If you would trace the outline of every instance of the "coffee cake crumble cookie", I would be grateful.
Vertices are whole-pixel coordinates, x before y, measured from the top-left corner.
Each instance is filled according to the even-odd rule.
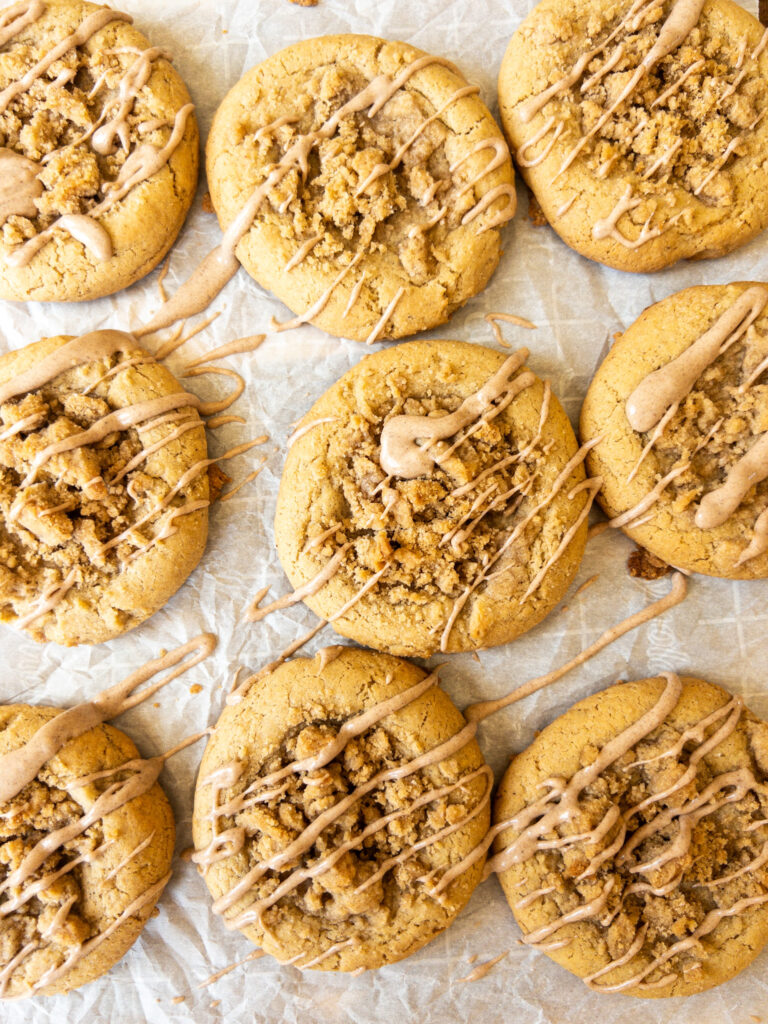
[[[446,340],[414,341],[366,357],[335,384],[300,421],[284,467],[275,520],[277,554],[297,593],[261,608],[258,597],[248,617],[254,622],[275,607],[301,598],[343,635],[388,653],[427,656],[437,651],[464,651],[506,643],[537,624],[563,595],[578,569],[586,540],[586,518],[599,481],[585,479],[583,464],[586,449],[579,449],[568,419],[549,385],[524,367],[527,349],[506,356],[480,345]]]
[[[352,648],[339,648],[327,657],[293,659],[251,684],[221,716],[206,747],[197,783],[193,824],[196,852],[193,856],[214,898],[213,908],[229,929],[237,929],[280,961],[303,968],[360,972],[402,959],[444,931],[466,903],[480,878],[484,857],[478,855],[466,870],[457,867],[478,848],[489,826],[492,776],[474,739],[474,731],[437,684],[437,676],[396,658]]]
[[[8,299],[65,300],[93,299],[124,288],[149,272],[169,249],[181,227],[193,197],[197,178],[199,136],[187,89],[170,63],[171,54],[150,44],[132,25],[129,15],[80,0],[21,0],[0,12],[0,297]]]
[[[578,703],[541,732],[527,750],[515,757],[501,784],[495,810],[496,853],[486,869],[497,871],[526,943],[541,951],[578,976],[594,991],[644,997],[683,996],[706,990],[735,976],[755,958],[768,940],[768,726],[746,709],[741,698],[702,680],[665,673],[663,677],[615,685]]]
[[[440,324],[487,284],[501,254],[499,227],[514,215],[516,202],[511,162],[502,134],[477,92],[451,63],[402,43],[355,34],[307,39],[276,54],[246,74],[221,103],[207,143],[207,171],[212,201],[225,234],[222,242],[145,328],[151,331],[204,308],[241,265],[297,315],[273,326],[279,331],[310,322],[333,334],[363,341],[397,338]]]
[[[499,91],[503,124],[521,170],[548,219],[565,242],[581,254],[621,270],[655,271],[682,259],[721,256],[749,240],[768,224],[768,169],[764,157],[768,141],[768,33],[753,16],[730,0],[591,0],[575,5],[561,0],[543,0],[513,36],[500,70]]]
[[[71,644],[100,642],[123,633],[153,614],[175,593],[198,562],[206,543],[209,496],[205,431],[198,412],[207,408],[128,334],[105,330],[74,338],[55,336],[0,357],[0,619],[25,630],[36,640]]]
[[[3,797],[0,807],[0,999],[69,991],[105,973],[136,940],[170,876],[175,830],[171,808],[156,780],[153,763],[137,761],[139,751],[125,733],[103,723],[71,740],[42,765],[30,781],[16,784],[15,768],[43,728],[61,715],[60,709],[14,705],[0,707],[0,765],[3,769]]]
[[[765,578],[768,574],[768,285],[753,283],[688,288],[648,308],[619,338],[593,378],[581,411],[581,439],[596,441],[587,458],[590,471],[603,477],[598,499],[611,521],[659,559],[689,571],[730,578]]]
[[[23,705],[0,706],[0,1000],[63,993],[101,976],[119,960],[137,939],[170,878],[175,832],[172,810],[157,780],[167,759],[201,737],[192,735],[161,755],[142,759],[130,738],[107,721],[142,702],[213,653],[217,638],[203,633],[141,667],[88,702],[64,709]]]

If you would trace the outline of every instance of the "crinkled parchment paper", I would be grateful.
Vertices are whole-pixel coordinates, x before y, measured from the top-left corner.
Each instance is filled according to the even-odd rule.
[[[519,933],[495,878],[480,887],[453,927],[405,962],[357,977],[279,967],[270,956],[242,966],[208,988],[195,987],[209,974],[249,954],[252,945],[211,913],[208,891],[192,864],[178,857],[158,912],[130,952],[106,976],[66,996],[3,1004],[0,1017],[5,1023],[56,1021],[131,1024],[195,1021],[386,1024],[474,1021],[628,1024],[641,1018],[649,1024],[749,1024],[768,1017],[768,950],[735,980],[699,997],[648,1001],[594,993],[538,952],[519,946]],[[289,589],[274,553],[272,519],[290,423],[366,352],[365,347],[306,326],[268,338],[259,352],[225,361],[243,373],[249,386],[232,411],[247,417],[247,426],[231,424],[212,433],[209,444],[213,454],[265,432],[271,442],[223,465],[236,483],[267,453],[263,474],[229,502],[212,507],[209,545],[201,564],[166,607],[133,633],[93,649],[43,646],[0,626],[0,700],[65,705],[88,699],[152,657],[207,629],[220,637],[216,654],[156,696],[116,721],[149,757],[217,720],[235,667],[258,668],[317,621],[303,605],[275,614],[256,626],[239,622],[251,595],[268,584],[273,597]],[[216,106],[245,71],[285,45],[322,33],[363,32],[402,40],[455,61],[494,111],[496,75],[507,41],[534,3],[528,0],[323,0],[314,8],[295,7],[286,0],[124,0],[125,8],[154,44],[168,48],[192,93],[205,139]],[[518,216],[504,231],[504,257],[489,287],[432,335],[493,344],[484,313],[497,310],[521,314],[539,325],[535,332],[504,325],[509,341],[530,346],[532,369],[549,378],[574,421],[590,378],[607,349],[611,334],[628,326],[646,306],[688,285],[768,278],[768,233],[724,259],[680,266],[653,276],[623,274],[589,262],[567,249],[550,229],[531,225],[523,188]],[[619,679],[646,677],[667,668],[694,673],[744,694],[754,712],[768,717],[766,584],[693,578],[686,603],[616,643],[556,685],[490,719],[480,727],[479,742],[497,775],[540,728],[578,699]],[[650,583],[630,578],[625,567],[632,544],[611,530],[591,542],[573,590],[596,573],[597,581],[516,643],[473,657],[453,654],[440,672],[443,684],[459,706],[501,693],[562,663],[594,640],[606,627],[668,592],[669,578]],[[16,348],[45,335],[137,326],[158,306],[157,272],[115,297],[84,304],[0,304],[0,349]],[[229,340],[267,330],[270,317],[287,318],[287,311],[240,270],[211,308],[220,318],[169,360],[170,368]],[[172,292],[220,237],[215,216],[202,210],[203,183],[174,251],[166,284]],[[172,758],[160,779],[176,810],[179,854],[191,845],[192,794],[202,742]],[[473,955],[481,962],[507,950],[509,954],[481,981],[463,985]],[[190,382],[205,397],[226,392],[226,381],[210,377]],[[335,638],[328,627],[307,647],[310,653]]]

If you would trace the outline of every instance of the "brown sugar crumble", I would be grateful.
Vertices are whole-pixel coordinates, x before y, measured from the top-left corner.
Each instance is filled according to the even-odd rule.
[[[692,515],[704,494],[722,485],[729,471],[768,428],[768,374],[764,371],[746,391],[738,386],[751,375],[768,356],[768,316],[764,315],[748,328],[744,338],[721,355],[701,374],[691,391],[683,400],[654,445],[654,452],[660,474],[668,474],[672,469],[688,465],[669,485],[672,511],[677,514],[687,511]],[[737,514],[750,524],[763,508],[768,482],[762,482],[753,487],[740,506]],[[711,437],[705,446],[701,446],[702,439],[711,433]],[[646,441],[651,433],[642,435]]]
[[[164,145],[168,127],[164,123],[154,126],[151,102],[140,90],[124,119],[126,135],[112,153],[102,154],[94,151],[88,140],[90,129],[99,123],[107,95],[117,96],[127,69],[125,51],[86,45],[68,48],[28,89],[12,99],[0,114],[0,146],[11,150],[36,163],[46,160],[38,176],[44,190],[34,201],[38,213],[32,216],[10,215],[0,228],[0,236],[8,246],[18,246],[65,214],[84,215],[100,203],[118,177],[129,155],[143,144]],[[19,74],[19,60],[32,59],[25,51],[28,47],[18,44],[0,55],[0,79],[13,81]]]
[[[175,495],[158,465],[142,457],[146,445],[156,441],[154,430],[116,429],[98,442],[84,444],[44,457],[52,446],[82,433],[126,403],[127,383],[158,372],[155,359],[137,345],[135,350],[115,353],[69,370],[35,390],[9,399],[0,406],[0,433],[7,435],[0,442],[0,620],[7,620],[26,611],[39,591],[73,574],[80,587],[97,590],[119,575],[135,555],[151,548],[163,517],[174,516],[197,484],[193,483]],[[111,628],[126,628],[131,613],[120,608],[104,609],[103,620]],[[190,410],[179,413],[179,420],[203,427],[196,411]],[[20,423],[24,429],[11,432]]]
[[[611,44],[621,56],[604,75],[605,54],[599,54],[585,67],[582,91],[553,98],[548,109],[556,111],[574,145],[595,129],[584,150],[584,158],[596,177],[635,173],[640,179],[676,185],[709,206],[729,206],[734,200],[734,184],[727,164],[712,175],[726,151],[741,155],[768,99],[768,85],[754,62],[742,66],[741,38],[707,21],[695,26],[681,45],[648,70],[641,87],[597,128],[658,38],[661,26],[669,14],[671,3],[650,4],[618,32]],[[551,16],[536,27],[537,43],[553,47],[563,67],[572,67],[584,50],[598,44],[615,26],[614,19],[592,12],[579,19],[578,29]],[[643,205],[632,216],[641,224],[648,214]],[[692,211],[684,210],[682,218],[686,224]],[[727,87],[740,76],[735,90]]]
[[[363,247],[371,257],[394,253],[412,285],[424,285],[433,279],[445,258],[443,243],[448,235],[458,229],[476,202],[472,189],[464,190],[452,178],[448,152],[449,130],[440,120],[428,121],[434,110],[416,90],[402,89],[371,119],[351,112],[342,117],[333,136],[320,140],[304,177],[296,167],[272,189],[258,216],[285,235],[289,229],[298,240],[320,235],[312,250],[312,259],[338,271],[339,262]],[[328,65],[315,68],[295,103],[295,121],[264,126],[263,120],[272,116],[268,110],[242,120],[242,153],[251,150],[261,173],[265,174],[304,136],[317,131],[339,107],[339,99],[359,94],[368,84],[366,77],[356,70]],[[369,176],[392,161],[405,140],[421,128],[419,136],[395,165],[366,185]],[[446,210],[438,223],[428,231],[417,229],[427,226],[437,203]]]
[[[330,869],[316,875],[306,884],[288,891],[276,902],[261,911],[259,924],[269,930],[290,921],[295,932],[309,938],[318,931],[319,921],[342,922],[355,917],[365,918],[371,929],[387,927],[396,906],[399,910],[420,899],[420,880],[432,867],[428,850],[397,862],[397,857],[437,831],[465,819],[469,809],[478,802],[479,790],[477,783],[458,788],[418,808],[418,797],[430,791],[434,783],[426,771],[383,781],[327,829],[319,833],[306,857],[307,864],[324,858],[348,842],[351,846]],[[410,761],[399,739],[379,724],[348,741],[341,753],[322,768],[290,774],[285,787],[266,800],[221,817],[221,828],[244,828],[249,838],[249,857],[253,863],[265,861],[290,845],[323,813],[374,777]],[[257,784],[257,779],[281,770],[287,765],[318,754],[338,733],[340,723],[317,717],[290,730],[280,747],[256,769],[244,773],[227,796],[227,802]],[[372,822],[410,803],[417,809],[406,816],[396,816],[386,828],[375,831],[360,845],[352,842]],[[279,882],[268,873],[253,886],[252,894],[258,900],[269,896]],[[381,875],[379,869],[387,863],[392,868]],[[361,888],[369,878],[373,883]]]
[[[311,507],[302,544],[308,543],[338,522],[342,527],[316,550],[319,565],[344,543],[352,545],[340,569],[340,577],[358,587],[389,563],[387,573],[378,583],[379,592],[394,606],[408,602],[416,592],[420,599],[454,597],[475,581],[485,561],[496,553],[505,530],[514,525],[519,501],[495,506],[463,534],[459,532],[477,511],[477,491],[466,485],[485,472],[483,487],[501,495],[529,490],[536,484],[544,458],[544,440],[525,428],[514,431],[501,418],[486,421],[450,453],[447,441],[434,448],[449,452],[427,478],[402,479],[386,477],[379,460],[382,428],[389,418],[396,415],[437,416],[452,412],[461,404],[451,375],[417,395],[405,372],[391,372],[384,388],[367,396],[363,414],[356,412],[330,436],[324,458],[330,480],[338,481],[331,499]],[[523,531],[507,555],[507,579],[527,580],[526,553],[535,524]],[[525,459],[515,459],[525,449]]]

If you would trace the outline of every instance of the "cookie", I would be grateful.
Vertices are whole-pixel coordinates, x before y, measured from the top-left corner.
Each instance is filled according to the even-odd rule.
[[[344,636],[393,654],[427,656],[438,650],[465,651],[506,643],[539,622],[563,595],[576,572],[584,550],[588,504],[581,454],[567,417],[548,384],[523,367],[526,349],[508,357],[482,346],[456,341],[414,341],[366,357],[320,398],[300,422],[283,470],[275,521],[276,546],[284,570],[307,604]]]
[[[165,604],[197,565],[207,538],[208,487],[205,431],[196,409],[205,407],[129,335],[116,331],[99,331],[74,339],[64,336],[46,339],[0,357],[0,619],[26,630],[34,640],[70,644],[102,642],[133,628]]]
[[[495,813],[499,833],[491,866],[499,871],[503,890],[524,933],[523,942],[542,950],[598,992],[654,997],[688,995],[724,982],[748,966],[768,940],[768,786],[768,725],[746,710],[741,698],[702,680],[666,673],[664,677],[615,685],[576,704],[539,734],[530,747],[514,759],[500,786]]]
[[[585,398],[581,416],[581,439],[597,441],[587,459],[590,472],[603,478],[598,500],[615,524],[659,559],[687,570],[731,579],[768,577],[768,289],[768,285],[741,283],[686,289],[648,308],[622,335],[599,368]]]
[[[473,737],[474,731],[437,684],[437,676],[399,659],[352,648],[338,648],[286,663],[250,686],[239,703],[226,708],[214,730],[203,757],[196,788],[193,827],[196,860],[227,928],[237,929],[283,963],[322,970],[363,971],[405,958],[443,931],[465,905],[481,876],[492,776]]]
[[[44,727],[63,714],[58,708],[0,705],[0,789],[0,887],[3,891],[0,921],[0,999],[66,992],[100,976],[122,957],[136,940],[169,879],[175,834],[172,811],[156,779],[163,761],[139,761],[137,748],[125,734],[110,725],[99,724],[54,747],[37,771],[25,772],[25,761]]]
[[[217,259],[241,264],[258,283],[271,291],[297,315],[277,329],[310,322],[331,333],[361,341],[400,338],[445,322],[455,310],[485,287],[501,256],[499,227],[515,213],[512,163],[499,128],[476,92],[452,64],[407,45],[358,34],[310,38],[280,51],[247,73],[225,98],[215,116],[205,152],[211,199],[225,235]],[[209,266],[198,287],[204,290],[215,270]]]
[[[559,0],[542,0],[513,36],[500,69],[499,95],[503,125],[523,175],[553,228],[571,248],[591,259],[622,270],[645,272],[664,268],[681,259],[721,256],[748,241],[768,225],[768,167],[764,159],[768,138],[768,33],[752,15],[730,0],[590,0],[577,4]]]
[[[0,11],[0,298],[16,300],[84,300],[105,296],[128,286],[155,268],[175,240],[194,196],[198,167],[198,131],[187,88],[170,63],[171,55],[135,30],[128,15],[80,0],[22,0]]]

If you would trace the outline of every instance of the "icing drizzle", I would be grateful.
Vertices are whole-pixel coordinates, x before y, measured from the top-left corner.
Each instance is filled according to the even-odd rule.
[[[500,368],[478,392],[466,399],[454,413],[438,417],[398,415],[387,420],[381,433],[381,465],[386,474],[406,479],[411,479],[429,473],[437,459],[425,450],[436,441],[451,437],[480,417],[489,419],[498,414],[525,388],[534,383],[535,377],[531,372],[515,377],[529,354],[527,349],[521,349],[506,359]],[[426,441],[426,445],[420,446],[416,443],[418,439]],[[498,405],[494,406],[498,399],[503,399]]]

